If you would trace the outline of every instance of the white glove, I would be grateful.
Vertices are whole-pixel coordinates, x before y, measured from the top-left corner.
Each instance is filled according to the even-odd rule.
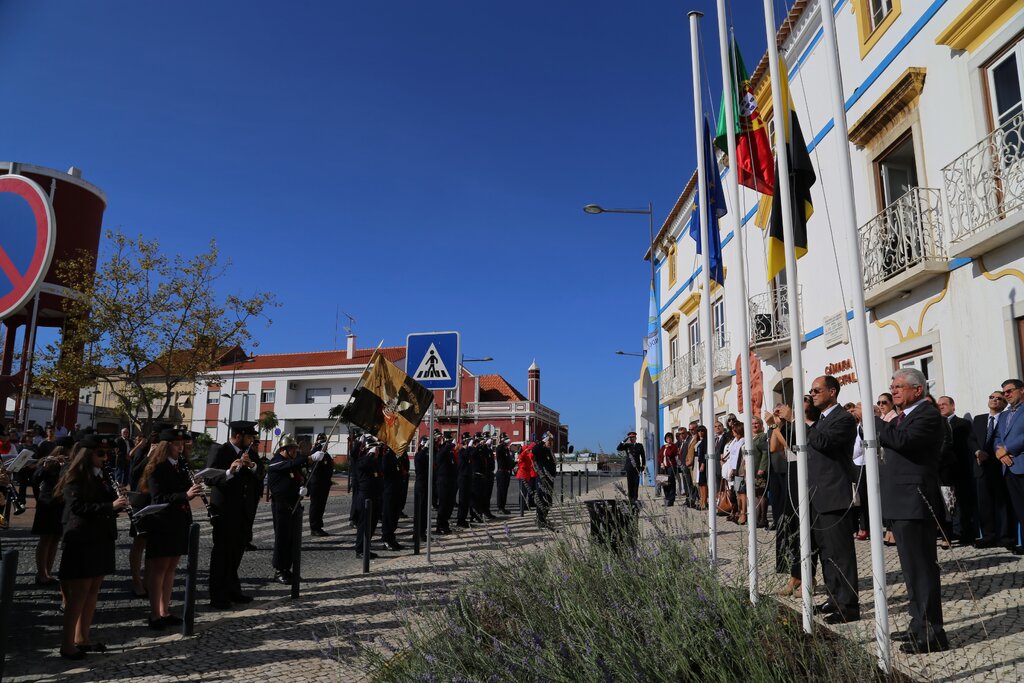
[[[299,492],[299,496],[304,498],[307,494],[307,489],[305,486],[301,486]]]

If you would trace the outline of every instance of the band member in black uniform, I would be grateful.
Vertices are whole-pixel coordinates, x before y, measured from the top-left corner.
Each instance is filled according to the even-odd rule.
[[[159,429],[155,429],[148,437],[136,436],[136,444],[130,453],[129,484],[131,489],[130,502],[136,509],[143,509],[149,502],[149,496],[139,491],[142,474],[146,466],[150,449],[158,442]],[[133,540],[129,555],[129,562],[133,595],[138,598],[144,598],[148,597],[142,572],[143,561],[147,537],[132,525],[129,530],[129,535]]]
[[[330,534],[323,529],[323,517],[332,484],[332,479],[334,471],[334,461],[327,449],[326,436],[321,433],[317,437],[310,456],[309,476],[307,484],[309,499],[309,525],[311,536],[324,537]]]
[[[625,462],[624,469],[627,480],[628,499],[630,503],[636,505],[638,498],[639,485],[641,474],[644,470],[646,462],[644,447],[637,442],[637,432],[629,432],[626,439],[620,443],[617,450],[625,453]]]
[[[381,515],[382,501],[382,471],[383,450],[387,447],[371,435],[365,435],[367,450],[360,456],[355,477],[358,493],[354,500],[354,504],[359,513],[359,531],[356,541],[355,551],[357,557],[363,557],[363,543],[368,533],[371,540]],[[366,500],[371,500],[372,512],[369,518],[363,513]],[[371,552],[370,557],[375,558],[376,554]]]
[[[473,461],[475,449],[469,432],[464,432],[462,436],[462,445],[455,453],[458,474],[457,479],[458,501],[457,526],[463,528],[468,528],[472,497]]]
[[[380,445],[384,452],[382,462],[381,536],[385,549],[395,551],[403,549],[395,537],[400,509],[402,487],[407,487],[407,482],[402,475],[400,460],[409,460],[405,454],[398,456],[390,447]]]
[[[75,457],[54,488],[54,498],[64,500],[63,531],[63,551],[58,575],[66,601],[60,654],[64,659],[81,660],[88,651],[106,652],[105,644],[91,642],[90,631],[100,587],[106,574],[113,573],[115,566],[116,514],[128,504],[126,499],[117,495],[102,473],[106,459],[114,447],[113,440],[89,436],[84,438]]]
[[[209,580],[211,608],[229,609],[233,603],[249,603],[253,598],[242,593],[238,570],[248,542],[251,538],[251,525],[248,512],[250,500],[258,493],[258,483],[254,470],[256,466],[248,457],[248,450],[256,433],[253,422],[236,421],[229,424],[230,439],[208,459],[207,467],[224,471],[206,477],[205,482],[211,486],[210,509],[213,516],[213,544],[211,552]]]
[[[409,516],[405,513],[405,509],[407,502],[410,477],[410,463],[408,449],[404,453],[399,456],[399,466],[402,479],[402,485],[399,491],[397,504],[398,516],[400,520]]]
[[[490,511],[490,500],[493,483],[493,467],[494,459],[490,444],[490,439],[484,439],[481,434],[477,434],[477,444],[474,455],[473,491],[474,508],[478,516],[490,520],[497,519]]]
[[[184,447],[185,434],[182,430],[164,429],[159,434],[159,443],[151,449],[141,480],[141,491],[149,494],[153,505],[166,504],[165,508],[156,513],[148,534],[146,545],[145,578],[150,604],[149,628],[157,630],[182,624],[181,618],[170,614],[169,606],[176,571],[181,555],[187,554],[189,528],[192,521],[190,501],[203,492],[200,484],[193,485],[183,465],[179,463]]]
[[[509,447],[510,440],[507,435],[503,435],[500,440],[497,448],[495,457],[496,463],[497,506],[499,512],[506,515],[510,514],[507,508],[507,496],[511,475],[515,463]]]
[[[414,497],[414,503],[416,507],[414,515],[416,526],[414,533],[418,535],[421,541],[426,541],[428,501],[428,489],[429,477],[433,475],[430,470],[429,453],[429,437],[424,435],[420,440],[414,459],[415,482]],[[435,457],[439,446],[438,431],[435,429]]]
[[[59,581],[51,575],[62,533],[61,522],[63,511],[63,503],[53,498],[53,493],[62,471],[68,460],[63,443],[50,450],[49,455],[43,458],[33,474],[38,494],[36,511],[32,526],[32,533],[40,537],[36,549],[36,585],[55,585]],[[72,441],[69,437],[60,441]]]
[[[259,550],[253,542],[253,527],[260,500],[263,496],[266,479],[266,463],[258,451],[258,439],[252,438],[249,443],[247,454],[250,468],[255,481],[255,486],[247,490],[247,535],[246,550]]]
[[[293,553],[295,541],[295,515],[302,490],[304,480],[302,469],[306,464],[308,458],[298,453],[298,444],[290,434],[283,434],[268,468],[268,489],[270,493],[274,532],[274,543],[272,563],[275,570],[275,580],[284,584],[291,584],[293,579]]]
[[[442,535],[451,533],[450,520],[455,504],[457,489],[457,467],[454,456],[454,442],[450,436],[446,436],[442,441],[439,449],[435,453],[436,488],[438,489],[438,512],[435,532]]]
[[[359,496],[359,478],[357,474],[360,459],[367,449],[366,441],[367,435],[361,434],[354,439],[349,462],[349,480],[348,489],[351,494],[350,513],[350,526],[354,527],[358,527],[361,512],[356,505],[356,500]]]
[[[537,442],[533,449],[534,466],[538,476],[537,491],[537,522],[539,527],[554,529],[553,525],[548,520],[548,514],[552,503],[553,485],[556,474],[556,465],[551,448],[553,438],[550,433],[545,433],[541,440]]]

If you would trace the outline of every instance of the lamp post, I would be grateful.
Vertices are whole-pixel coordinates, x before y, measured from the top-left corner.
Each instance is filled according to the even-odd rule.
[[[462,408],[461,404],[462,370],[463,366],[467,363],[484,362],[489,362],[495,360],[489,356],[482,358],[466,358],[463,353],[460,358],[457,376],[456,396],[457,410],[457,420],[456,443],[459,443],[461,438],[461,422]]]
[[[646,353],[641,353],[627,352],[619,350],[614,353],[617,355],[637,357],[646,357]]]
[[[596,204],[589,204],[583,207],[585,213],[594,215],[605,213],[634,214],[647,215],[649,219],[649,237],[650,241],[649,250],[651,269],[651,277],[650,282],[653,292],[657,292],[656,283],[653,220],[653,205],[649,201],[647,209],[635,209],[605,208]],[[656,450],[661,439],[659,383],[657,379],[652,376],[652,384],[654,395],[654,413],[653,417],[654,433],[653,445]],[[616,355],[635,355],[619,351]],[[651,485],[654,486],[654,474],[651,473]],[[657,454],[652,454],[653,459]],[[655,360],[660,362],[660,358]]]

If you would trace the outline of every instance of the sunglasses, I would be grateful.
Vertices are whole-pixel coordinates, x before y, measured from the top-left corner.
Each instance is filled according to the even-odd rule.
[[[989,400],[1001,400],[1005,401],[1005,400],[1004,396],[1000,395],[992,395],[988,396]]]
[[[876,402],[876,405],[882,406],[883,405],[887,405],[891,403],[887,400],[880,400]]]

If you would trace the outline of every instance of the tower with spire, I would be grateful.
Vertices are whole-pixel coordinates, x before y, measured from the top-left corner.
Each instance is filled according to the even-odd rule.
[[[535,403],[540,403],[540,368],[534,359],[531,365],[528,369],[528,400]]]

